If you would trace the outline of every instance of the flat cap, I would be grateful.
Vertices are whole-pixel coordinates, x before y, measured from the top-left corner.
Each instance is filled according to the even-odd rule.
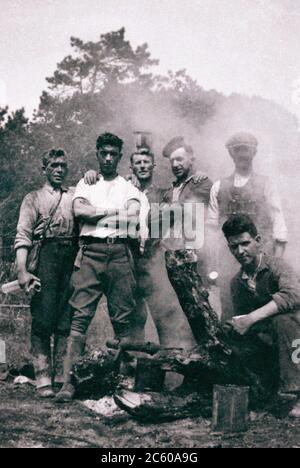
[[[170,158],[171,154],[175,151],[181,148],[184,148],[188,153],[193,154],[193,150],[191,146],[186,144],[184,139],[182,136],[178,136],[171,139],[168,143],[164,148],[162,152],[163,156],[167,158]]]
[[[242,146],[246,146],[254,148],[257,148],[258,144],[256,137],[249,133],[243,132],[241,132],[234,135],[226,142],[226,146],[228,149],[230,148]]]

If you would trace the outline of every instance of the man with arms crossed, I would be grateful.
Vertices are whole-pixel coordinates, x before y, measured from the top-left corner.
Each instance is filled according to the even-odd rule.
[[[101,176],[96,184],[89,186],[82,179],[77,186],[74,197],[74,209],[75,215],[82,223],[80,238],[81,249],[75,264],[77,268],[73,275],[72,280],[74,291],[70,301],[73,311],[73,316],[68,347],[68,353],[64,368],[64,385],[57,397],[57,402],[67,402],[73,398],[75,391],[71,379],[72,366],[84,352],[86,336],[89,325],[95,314],[99,301],[104,293],[107,297],[108,309],[116,338],[121,340],[129,337],[138,312],[136,301],[137,288],[129,252],[129,237],[137,234],[141,204],[141,194],[132,184],[118,175],[117,168],[122,156],[123,141],[113,134],[105,133],[100,135],[97,141],[97,155]]]

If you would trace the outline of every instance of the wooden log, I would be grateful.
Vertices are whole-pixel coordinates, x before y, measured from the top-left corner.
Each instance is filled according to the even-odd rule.
[[[170,281],[177,295],[182,308],[188,319],[198,344],[198,348],[194,354],[194,358],[189,357],[185,374],[198,376],[198,385],[206,381],[211,387],[215,384],[232,384],[250,387],[250,397],[252,405],[263,404],[273,393],[276,387],[273,379],[275,376],[269,371],[267,362],[274,363],[275,356],[271,349],[263,344],[254,335],[242,337],[231,331],[226,331],[222,326],[209,302],[209,297],[197,268],[193,253],[184,250],[166,252],[166,266]],[[261,369],[256,364],[255,359],[249,362],[248,356],[252,354],[253,349],[260,350],[260,355],[265,357],[266,366]],[[180,364],[177,359],[173,360],[174,368]],[[269,368],[275,368],[273,363]]]
[[[191,417],[197,417],[201,416],[206,418],[211,417],[212,412],[211,397],[204,394],[194,393],[183,398],[173,394],[147,392],[149,393],[139,393],[126,390],[119,390],[114,395],[114,399],[117,405],[122,409],[126,411],[133,417],[139,420],[158,423],[159,422],[169,421]]]
[[[73,367],[72,376],[73,374],[73,380],[76,387],[76,395],[81,397],[92,398],[100,398],[114,393],[118,385],[120,378],[115,361],[114,356],[103,350],[96,350],[94,349],[80,359]]]
[[[181,306],[186,315],[198,344],[203,345],[207,348],[219,346],[225,350],[226,346],[219,337],[221,333],[221,326],[217,315],[209,303],[209,295],[198,272],[193,252],[184,250],[178,250],[176,251],[166,251],[165,257],[168,276],[172,286],[175,291]]]
[[[165,371],[161,367],[160,363],[157,361],[145,358],[138,358],[137,363],[135,379],[135,391],[143,391],[161,392],[163,389],[165,377]]]
[[[255,337],[241,337],[233,332],[229,333],[223,329],[216,314],[210,304],[208,294],[198,273],[196,264],[189,252],[184,251],[166,252],[166,264],[169,278],[181,305],[193,329],[198,345],[191,353],[180,349],[164,349],[150,343],[146,344],[133,343],[133,350],[138,351],[149,352],[148,365],[144,360],[144,369],[148,366],[158,372],[172,371],[185,375],[185,383],[176,394],[151,394],[146,403],[146,409],[142,400],[133,411],[140,418],[150,418],[155,414],[157,419],[171,417],[183,417],[207,414],[201,404],[204,398],[209,402],[212,410],[213,385],[234,385],[250,387],[250,404],[253,409],[264,405],[274,393],[275,385],[265,377],[266,370],[274,367],[275,358],[267,348],[257,346]],[[90,392],[96,387],[101,390],[102,394],[113,393],[117,386],[118,374],[115,358],[111,359],[107,356],[100,355],[98,359],[86,358],[75,366],[74,373],[79,388],[85,387]],[[264,356],[265,368],[256,366],[256,359],[248,359],[252,352],[254,344],[260,351],[260,355]],[[137,382],[142,384],[139,388],[144,390],[149,388],[150,371],[148,376],[137,377]],[[129,343],[123,346],[113,345],[119,349],[118,355],[132,349]],[[121,397],[121,404],[126,405]]]

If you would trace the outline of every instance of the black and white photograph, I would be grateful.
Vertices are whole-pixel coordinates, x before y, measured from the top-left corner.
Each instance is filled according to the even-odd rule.
[[[1,15],[0,68],[0,448],[94,448],[99,464],[199,463],[201,448],[300,448],[300,132],[300,0],[0,0]]]

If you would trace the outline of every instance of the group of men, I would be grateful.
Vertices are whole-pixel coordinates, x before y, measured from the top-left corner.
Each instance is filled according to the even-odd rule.
[[[163,148],[163,156],[169,159],[175,181],[171,188],[163,189],[154,185],[155,158],[149,147],[140,147],[131,155],[130,164],[132,175],[129,181],[118,174],[118,166],[122,157],[123,141],[111,132],[99,135],[96,146],[99,172],[89,171],[74,189],[63,186],[69,169],[65,151],[53,149],[43,155],[43,170],[47,181],[43,188],[26,196],[21,207],[15,245],[20,285],[28,292],[34,281],[41,281],[41,291],[35,293],[31,302],[32,320],[32,332],[31,341],[38,394],[45,399],[55,397],[58,402],[72,401],[75,391],[71,376],[72,366],[84,352],[87,331],[102,295],[106,295],[109,314],[115,336],[119,340],[143,340],[148,309],[150,310],[161,344],[167,347],[177,346],[191,350],[196,344],[197,331],[185,316],[171,287],[167,286],[163,252],[167,249],[188,251],[198,266],[199,274],[204,278],[209,271],[216,268],[220,273],[220,285],[224,319],[240,337],[253,332],[257,338],[267,333],[278,353],[281,391],[296,394],[298,400],[290,416],[300,417],[300,365],[292,359],[294,341],[300,338],[300,288],[296,276],[281,258],[287,241],[287,231],[277,190],[271,179],[254,173],[253,162],[259,144],[255,137],[247,133],[239,133],[230,138],[226,145],[235,166],[234,174],[213,184],[209,177],[196,169],[193,148],[181,137],[174,138]],[[163,224],[161,220],[166,212],[172,215],[171,231],[175,229],[176,211],[188,204],[204,207],[205,225],[204,245],[199,249],[184,233],[175,239],[170,232],[151,237],[153,223]],[[241,270],[229,285],[230,259],[227,255],[228,250],[241,265]],[[28,271],[29,257],[36,244],[40,245],[39,258],[34,271]],[[227,244],[221,242],[222,227]],[[50,347],[54,336],[54,347]],[[77,245],[79,229],[79,250]]]

